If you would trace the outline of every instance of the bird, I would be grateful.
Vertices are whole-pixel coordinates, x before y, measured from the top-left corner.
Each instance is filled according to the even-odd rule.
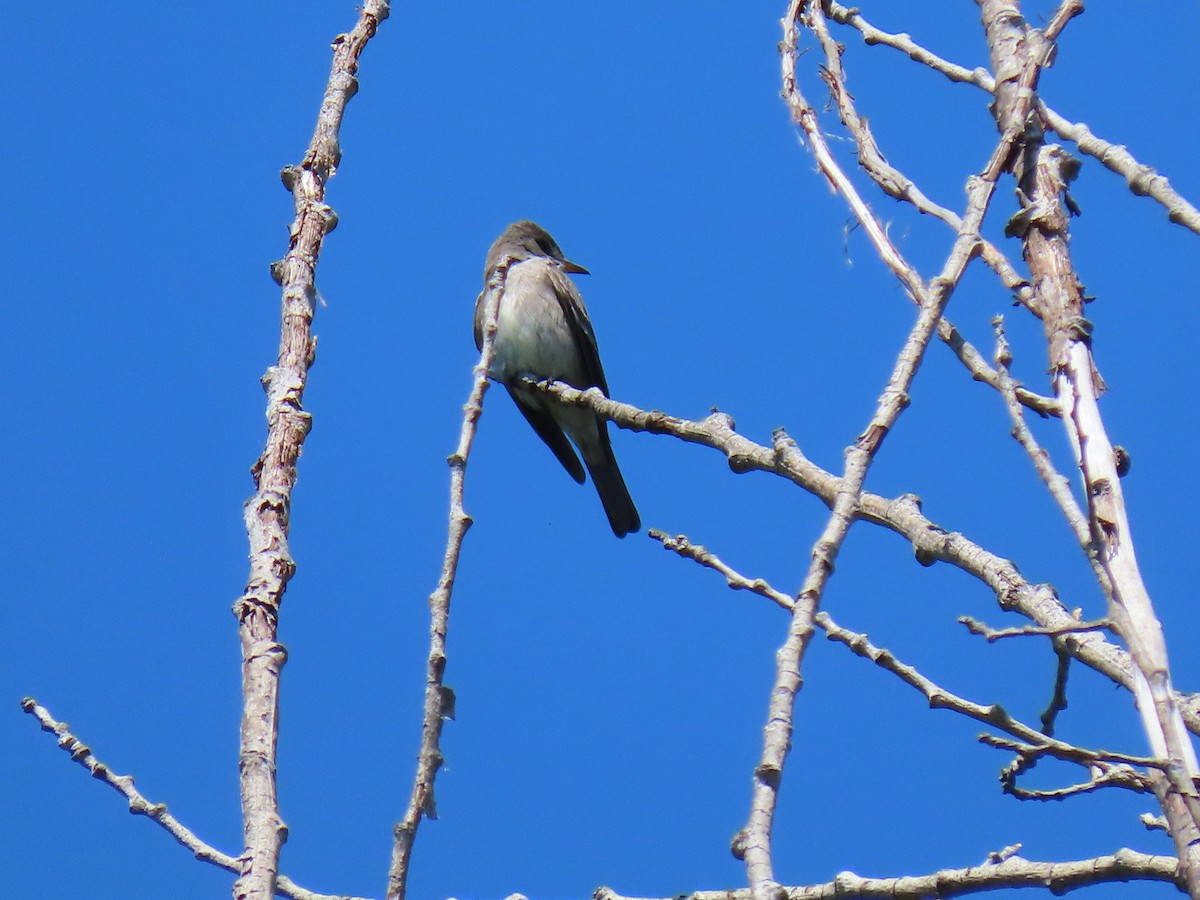
[[[475,303],[474,332],[476,348],[482,350],[489,283],[498,267],[508,259],[494,342],[494,356],[489,375],[504,385],[520,412],[577,483],[585,483],[584,466],[591,477],[614,534],[620,538],[640,529],[640,518],[613,453],[606,419],[587,407],[567,405],[526,382],[556,379],[582,391],[597,386],[606,398],[610,396],[592,325],[580,292],[567,274],[589,274],[588,270],[569,260],[547,231],[532,221],[522,220],[509,225],[492,244],[486,256],[483,289]],[[583,465],[572,446],[572,441],[582,457]]]

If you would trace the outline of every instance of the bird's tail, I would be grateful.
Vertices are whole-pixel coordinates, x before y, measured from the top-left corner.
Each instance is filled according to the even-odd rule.
[[[602,440],[603,454],[597,459],[590,459],[585,455],[585,463],[598,493],[612,530],[617,537],[623,537],[627,534],[638,531],[640,527],[640,517],[630,495],[608,440]],[[601,422],[601,428],[606,427]]]

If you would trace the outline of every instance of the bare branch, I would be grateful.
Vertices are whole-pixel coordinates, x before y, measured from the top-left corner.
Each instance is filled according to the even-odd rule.
[[[770,600],[785,610],[792,611],[795,607],[795,602],[792,597],[774,588],[761,578],[748,579],[726,564],[701,545],[692,544],[683,534],[672,539],[660,530],[650,529],[647,536],[660,542],[665,548],[722,574],[731,588],[737,590],[748,590]]]
[[[1167,179],[1150,166],[1139,162],[1125,146],[1114,144],[1095,135],[1082,123],[1073,123],[1039,99],[1037,109],[1047,127],[1064,139],[1073,142],[1081,152],[1096,159],[1108,169],[1124,178],[1134,195],[1151,197],[1167,210],[1169,220],[1200,235],[1200,210],[1175,191]],[[830,19],[855,28],[861,33],[865,44],[889,46],[902,52],[912,59],[944,75],[951,81],[969,84],[991,93],[995,92],[995,82],[990,73],[981,68],[969,69],[946,60],[917,43],[907,34],[892,34],[876,27],[863,18],[859,10],[826,0],[824,4]]]
[[[1112,629],[1112,622],[1107,618],[1090,622],[1078,622],[1050,628],[1031,626],[1026,626],[1003,629],[993,629],[970,616],[961,616],[958,620],[973,634],[982,636],[990,643],[1006,638],[1032,636],[1047,636],[1054,637],[1070,634]]]
[[[133,775],[116,775],[108,766],[93,755],[90,748],[70,732],[68,724],[54,719],[46,708],[42,707],[32,697],[21,700],[22,709],[37,720],[43,730],[55,734],[59,747],[97,779],[109,785],[127,800],[132,814],[145,816],[160,826],[197,859],[235,873],[240,871],[239,860],[214,848],[200,839],[168,812],[167,804],[151,802],[135,788]],[[277,879],[276,891],[278,895],[301,900],[362,900],[354,897],[320,894],[299,887],[281,874]]]
[[[1038,444],[1024,416],[1018,393],[1019,388],[1011,376],[1009,367],[1013,358],[1005,334],[1003,317],[997,315],[992,322],[997,338],[995,357],[1000,390],[1013,425],[1012,435],[1026,452],[1040,477],[1067,520],[1080,546],[1086,549],[1090,548],[1091,538],[1086,516],[1072,493],[1068,479],[1056,470],[1048,453]]]
[[[1098,767],[1092,767],[1090,780],[1076,784],[1052,789],[1031,789],[1020,787],[1016,782],[1019,764],[1015,764],[1002,771],[1001,780],[1003,791],[1016,799],[1024,801],[1059,801],[1093,792],[1110,787],[1117,787],[1143,794],[1152,790],[1150,777],[1137,773],[1132,767],[1125,765],[1116,765],[1103,770]],[[1023,763],[1023,758],[1019,758],[1018,763]]]
[[[1042,725],[1042,733],[1048,736],[1053,736],[1058,714],[1068,708],[1068,700],[1066,692],[1072,657],[1065,649],[1059,646],[1055,646],[1057,661],[1054,684],[1050,701],[1040,717]]]
[[[1169,760],[1163,777],[1157,778],[1156,792],[1167,816],[1191,896],[1200,897],[1200,794],[1196,786],[1200,767],[1171,686],[1165,641],[1138,567],[1118,473],[1117,458],[1100,414],[1098,400],[1103,385],[1091,356],[1091,324],[1084,315],[1084,295],[1069,250],[1069,204],[1063,200],[1079,164],[1057,146],[1045,146],[1036,116],[1028,120],[1036,79],[1026,77],[1049,52],[1049,44],[1023,21],[1016,0],[979,0],[997,86],[993,111],[999,126],[1008,134],[1017,122],[1028,123],[1016,172],[1022,209],[1011,221],[1006,231],[1021,238],[1049,348],[1050,363],[1063,422],[1081,472],[1088,501],[1088,518],[1092,564],[1108,600],[1109,616],[1128,647],[1136,667],[1133,687],[1144,729],[1154,755]]]
[[[1156,201],[1167,210],[1169,220],[1200,235],[1200,211],[1172,187],[1168,179],[1150,166],[1139,162],[1123,145],[1114,144],[1093,134],[1084,123],[1073,123],[1040,101],[1038,108],[1047,126],[1062,138],[1075,144],[1082,153],[1093,157],[1111,171],[1125,179],[1132,193],[1138,196],[1147,196]]]
[[[946,60],[914,41],[909,34],[893,34],[878,28],[864,19],[857,7],[846,7],[831,0],[824,0],[822,5],[828,16],[836,22],[854,27],[862,33],[864,42],[868,45],[885,45],[901,51],[910,58],[944,75],[951,81],[970,84],[992,93],[995,83],[990,72],[983,68],[969,69]]]
[[[1158,769],[1162,770],[1169,766],[1169,762],[1158,758],[1133,755],[1101,750],[1091,750],[1052,739],[1046,739],[1036,732],[1037,736],[1033,743],[1017,741],[985,734],[979,737],[980,742],[996,748],[1010,750],[1032,758],[1049,756],[1060,760],[1074,762],[1085,766],[1109,763]]]
[[[865,634],[852,632],[837,625],[825,611],[817,615],[817,623],[826,633],[829,639],[843,644],[855,653],[897,676],[924,696],[932,709],[947,709],[1004,731],[1022,740],[1015,742],[984,735],[979,739],[992,746],[1016,750],[1022,753],[1021,766],[1007,768],[1001,779],[1007,793],[1020,793],[1014,778],[1039,756],[1050,756],[1090,767],[1094,772],[1087,791],[1103,786],[1120,786],[1143,792],[1151,790],[1148,780],[1127,767],[1131,765],[1163,766],[1163,761],[1083,748],[1057,740],[1014,719],[998,704],[983,706],[946,691],[911,666],[903,663],[887,650],[873,645]],[[1063,791],[1070,793],[1086,792],[1080,785]]]
[[[421,742],[413,788],[404,817],[394,828],[394,841],[387,895],[388,900],[403,900],[406,894],[407,880],[415,838],[422,817],[435,818],[434,781],[443,759],[440,749],[440,738],[443,722],[453,714],[453,694],[443,683],[446,660],[446,642],[451,600],[462,545],[472,521],[464,507],[465,472],[482,410],[483,399],[489,387],[488,375],[493,362],[498,310],[504,291],[504,281],[513,259],[505,256],[489,276],[488,297],[484,312],[484,340],[479,362],[474,369],[472,388],[464,408],[464,418],[456,451],[448,458],[451,474],[448,536],[439,583],[429,599],[431,622]]]
[[[243,509],[250,547],[250,572],[243,595],[234,603],[242,649],[243,706],[239,768],[245,846],[234,894],[242,900],[265,900],[275,894],[280,847],[286,839],[286,826],[279,814],[275,782],[279,680],[287,653],[275,637],[279,610],[286,587],[295,571],[288,544],[291,493],[297,477],[296,463],[312,417],[301,406],[309,368],[316,352],[311,330],[316,295],[315,270],[324,237],[336,224],[336,218],[324,201],[326,183],[341,159],[337,138],[346,104],[357,90],[355,75],[361,53],[389,12],[386,0],[366,0],[352,32],[335,37],[332,67],[315,130],[301,166],[284,169],[284,183],[294,197],[295,211],[288,252],[282,263],[272,267],[282,286],[281,337],[277,362],[266,373],[268,435],[264,451],[252,469],[257,489]]]
[[[800,664],[812,632],[812,622],[839,551],[854,520],[866,474],[883,441],[909,401],[909,390],[948,300],[971,258],[980,251],[979,231],[999,177],[1020,134],[1020,123],[1007,126],[983,173],[969,184],[967,211],[942,271],[928,286],[895,247],[832,156],[816,120],[815,112],[799,89],[795,73],[799,20],[805,0],[791,0],[783,21],[784,38],[781,44],[783,94],[795,122],[803,131],[823,173],[848,202],[882,258],[920,306],[920,313],[898,357],[870,424],[847,451],[844,474],[838,486],[825,529],[813,547],[810,565],[796,603],[786,640],[776,655],[777,671],[771,694],[760,762],[756,768],[749,821],[734,844],[746,863],[750,885],[756,900],[765,900],[775,892],[771,851],[771,832],[780,781],[791,740],[795,699],[801,684]],[[810,15],[820,16],[819,7],[812,7]]]
[[[914,667],[903,663],[888,650],[873,645],[866,634],[853,632],[838,625],[825,610],[813,616],[813,623],[822,629],[830,640],[843,644],[857,655],[873,662],[922,694],[932,709],[946,709],[987,725],[1004,730],[1023,742],[1013,742],[985,735],[980,737],[988,745],[1020,751],[1023,765],[1012,768],[1010,781],[1040,756],[1046,755],[1092,767],[1095,771],[1088,785],[1062,789],[1058,792],[1024,792],[1013,784],[1004,785],[1010,793],[1023,793],[1043,799],[1090,791],[1102,786],[1121,786],[1144,792],[1151,790],[1148,781],[1126,767],[1133,764],[1162,768],[1165,764],[1161,760],[1090,750],[1053,739],[1044,727],[1040,732],[1014,719],[998,704],[983,706],[947,691],[922,674]],[[733,569],[704,547],[692,543],[682,536],[672,539],[657,530],[649,534],[666,548],[722,574],[731,589],[751,591],[790,611],[796,602],[761,578],[750,579]],[[1120,765],[1120,771],[1114,771],[1113,762]]]
[[[1096,632],[1077,633],[1078,619],[1062,604],[1052,586],[1028,582],[1012,562],[986,550],[961,533],[948,531],[923,514],[920,498],[908,493],[891,499],[863,491],[855,517],[890,530],[907,540],[919,562],[927,566],[939,561],[949,564],[982,581],[994,594],[1001,609],[1020,613],[1046,629],[1058,629],[1064,646],[1076,658],[1115,683],[1133,690],[1132,663],[1127,653]],[[831,507],[841,484],[840,477],[812,463],[785,432],[777,430],[772,447],[761,445],[736,432],[732,417],[716,411],[702,420],[687,420],[659,411],[648,411],[605,397],[598,389],[580,391],[558,382],[539,382],[538,386],[554,394],[564,403],[587,406],[624,429],[655,434],[668,434],[686,442],[709,447],[724,454],[733,473],[766,472],[787,479]],[[1200,698],[1190,695],[1178,699],[1189,729],[1200,735]]]
[[[1031,888],[1049,891],[1056,896],[1095,884],[1134,881],[1156,881],[1182,885],[1175,858],[1138,853],[1127,848],[1109,856],[1065,862],[1034,862],[1013,855],[999,863],[939,871],[925,875],[884,878],[865,878],[849,872],[840,873],[833,881],[818,885],[780,888],[780,900],[849,900],[854,897],[875,900],[921,900],[932,897],[945,899],[983,891],[1005,888]],[[743,889],[734,891],[701,891],[662,900],[753,900],[751,890]],[[593,900],[636,900],[602,887],[595,892]]]
[[[793,121],[801,127],[821,170],[830,183],[846,200],[857,220],[864,229],[884,262],[898,278],[913,302],[920,306],[926,291],[921,277],[890,240],[883,225],[871,210],[839,165],[829,148],[818,122],[815,111],[799,91],[795,76],[796,41],[788,42],[786,30],[792,18],[785,17],[785,40],[781,47],[784,51],[783,96],[792,112]],[[938,337],[949,346],[975,379],[994,387],[998,385],[996,374],[976,348],[964,339],[956,327],[943,317],[937,324]],[[1025,404],[1043,415],[1057,415],[1056,401],[1019,388],[1018,395]],[[983,251],[983,243],[976,227],[972,253]],[[967,233],[960,219],[955,227],[959,234]],[[814,16],[820,16],[820,7],[813,5],[811,9]]]
[[[936,217],[957,232],[962,226],[961,216],[929,199],[912,180],[885,159],[866,120],[858,114],[848,87],[845,72],[841,62],[842,46],[832,37],[819,4],[812,7],[810,26],[825,53],[825,64],[822,74],[838,109],[841,121],[854,140],[860,165],[886,195],[913,205],[919,212]],[[981,238],[981,258],[999,277],[1004,286],[1023,304],[1028,304],[1034,296],[1031,286],[1014,268],[1002,251],[989,241]]]

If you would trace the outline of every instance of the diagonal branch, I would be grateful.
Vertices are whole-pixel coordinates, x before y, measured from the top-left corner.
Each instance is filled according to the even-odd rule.
[[[1061,200],[1075,165],[1056,146],[1037,148],[1036,161],[1026,182],[1027,209],[1034,213],[1024,234],[1025,255],[1043,298],[1044,317],[1056,390],[1064,412],[1063,421],[1081,473],[1088,502],[1091,558],[1108,599],[1109,615],[1136,663],[1134,689],[1146,736],[1154,754],[1173,761],[1161,783],[1166,795],[1159,795],[1194,896],[1200,896],[1200,798],[1195,781],[1200,775],[1200,766],[1174,697],[1165,640],[1138,565],[1115,454],[1099,406],[1100,384],[1091,355],[1091,325],[1084,316],[1084,301],[1069,252],[1066,213]]]
[[[865,491],[861,494],[855,517],[890,530],[908,542],[918,562],[927,566],[944,561],[988,586],[1001,610],[1017,612],[1045,629],[1053,629],[1064,647],[1078,660],[1117,684],[1133,690],[1133,664],[1127,653],[1097,632],[1079,632],[1079,621],[1060,600],[1052,585],[1028,582],[1013,562],[987,550],[960,532],[945,529],[924,514],[920,498],[910,493],[891,498]],[[646,410],[605,397],[597,388],[581,391],[559,382],[538,382],[539,387],[557,396],[562,403],[589,407],[624,430],[667,435],[723,453],[733,473],[766,472],[788,480],[832,507],[842,479],[809,460],[785,431],[776,432],[772,446],[764,446],[738,433],[730,416],[716,411],[701,420],[688,420],[655,410]],[[1175,695],[1190,731],[1200,735],[1200,706],[1195,697]]]
[[[1063,513],[1080,546],[1086,549],[1092,544],[1086,517],[1072,494],[1069,481],[1055,468],[1049,455],[1038,443],[1025,419],[1017,393],[1018,387],[1010,372],[1012,356],[1006,336],[1002,316],[996,316],[992,322],[997,338],[995,357],[1001,392],[1013,426],[1012,435],[1026,452],[1047,489]]]
[[[57,735],[57,744],[94,777],[109,785],[127,800],[132,814],[145,816],[160,826],[197,859],[236,873],[240,870],[239,860],[214,848],[203,841],[169,812],[166,804],[149,801],[134,787],[134,777],[118,775],[92,754],[91,749],[71,732],[67,723],[57,721],[31,697],[21,700],[22,709],[37,720],[43,730]],[[325,895],[306,890],[296,885],[284,875],[277,877],[276,891],[278,895],[301,900],[362,900],[342,895]]]
[[[1144,793],[1150,790],[1146,779],[1129,768],[1134,765],[1164,769],[1166,763],[1160,759],[1084,748],[1054,738],[1014,718],[999,704],[979,704],[948,691],[886,649],[874,645],[866,634],[855,632],[838,625],[825,610],[813,616],[813,623],[823,631],[829,640],[842,644],[858,656],[893,674],[924,697],[932,709],[946,709],[978,722],[1007,732],[1022,743],[1016,743],[984,735],[981,739],[993,746],[1017,749],[1031,758],[1050,756],[1095,769],[1092,790],[1102,783],[1130,788]],[[669,537],[660,531],[652,531],[649,536],[660,541],[666,549],[721,574],[731,589],[752,591],[787,610],[794,610],[797,602],[761,578],[750,579],[734,569],[706,548],[691,542],[684,536]]]
[[[791,109],[794,122],[802,128],[819,167],[836,191],[843,196],[884,262],[900,280],[910,298],[920,306],[924,289],[920,276],[890,240],[884,227],[837,162],[825,139],[814,110],[800,94],[796,86],[794,60],[796,49],[793,45],[784,77],[783,97]],[[959,235],[964,233],[962,218],[930,202],[899,172],[882,161],[864,122],[854,112],[840,74],[840,61],[837,48],[831,40],[827,49],[826,70],[844,121],[861,126],[857,131],[851,126],[864,166],[887,193],[897,190],[924,212],[934,214],[951,224]],[[938,336],[956,355],[975,379],[999,390],[998,374],[971,343],[967,341],[949,320],[942,318],[937,325]],[[1000,252],[977,235],[978,250],[1000,274],[1003,282],[1020,298],[1027,297],[1031,292]],[[1023,388],[1016,388],[1021,402],[1042,415],[1057,415],[1057,402]],[[813,29],[819,36],[828,34],[819,3],[809,6]]]
[[[885,159],[866,119],[859,115],[847,84],[847,78],[841,59],[844,48],[833,38],[821,9],[819,5],[813,7],[809,24],[825,55],[822,76],[838,109],[840,119],[854,141],[859,164],[880,189],[889,196],[912,205],[920,212],[938,219],[957,232],[963,223],[959,214],[930,200],[912,180]],[[980,237],[981,258],[997,275],[1006,288],[1023,304],[1027,305],[1034,296],[1031,286],[1016,270],[1001,250],[991,242]],[[993,387],[999,386],[988,380]]]

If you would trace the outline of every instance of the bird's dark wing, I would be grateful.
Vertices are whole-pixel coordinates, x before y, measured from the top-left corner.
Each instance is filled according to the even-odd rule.
[[[474,316],[474,338],[477,349],[482,351],[483,345],[484,315],[485,299],[487,293],[486,289],[479,294],[475,305]]]
[[[585,479],[584,469],[565,433],[549,412],[522,396],[523,390],[536,390],[528,388],[524,389],[508,386],[509,393],[517,407],[537,434],[551,450],[563,466],[577,483],[583,483]]]
[[[609,392],[599,356],[597,344],[589,317],[578,289],[565,272],[556,265],[551,265],[548,270],[550,280],[564,316],[569,326],[585,370],[588,384],[574,386],[581,389],[597,385],[607,397]]]

